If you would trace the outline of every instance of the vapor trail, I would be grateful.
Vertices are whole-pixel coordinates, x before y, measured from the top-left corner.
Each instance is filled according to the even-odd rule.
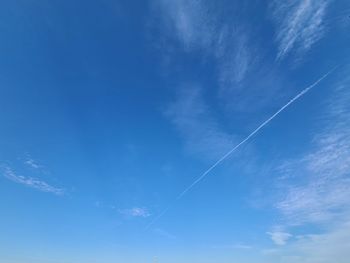
[[[196,185],[206,177],[210,171],[211,171],[222,162],[242,145],[250,139],[263,128],[283,111],[297,100],[303,96],[335,70],[338,67],[335,67],[320,78],[312,84],[303,90],[282,107],[275,113],[265,121],[246,137],[218,160],[201,175],[190,185],[182,192],[177,196],[176,201],[179,200]],[[156,217],[147,227],[148,228],[161,218],[170,208],[172,206],[168,206],[165,210]]]
[[[335,68],[334,68],[302,91],[293,98],[286,104],[270,117],[259,126],[251,133],[244,139],[235,146],[223,156],[200,176],[189,186],[180,194],[178,195],[177,199],[180,199],[190,190],[197,184],[206,177],[207,174],[224,160],[243,144],[249,140],[251,138],[260,130],[265,126],[284,110],[294,102],[305,94],[318,84],[331,73],[333,72]]]

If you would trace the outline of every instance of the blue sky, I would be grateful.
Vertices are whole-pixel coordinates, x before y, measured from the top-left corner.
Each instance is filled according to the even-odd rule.
[[[254,1],[152,0],[135,3],[128,1],[5,1],[0,6],[0,261],[11,263],[110,263],[114,262],[251,263],[263,262],[346,263],[350,255],[350,177],[350,97],[349,56],[350,4],[344,0]],[[277,112],[299,94],[300,96],[275,116]]]

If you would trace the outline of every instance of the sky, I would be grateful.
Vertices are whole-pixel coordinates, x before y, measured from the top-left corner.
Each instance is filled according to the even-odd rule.
[[[173,263],[347,263],[350,256],[350,28],[350,4],[347,0],[247,1],[210,0],[86,1],[3,0],[0,4],[0,261],[8,263],[86,263],[144,262]]]

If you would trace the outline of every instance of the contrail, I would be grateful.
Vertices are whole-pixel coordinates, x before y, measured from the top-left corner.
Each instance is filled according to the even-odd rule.
[[[190,185],[183,191],[177,196],[176,201],[178,201],[196,185],[206,177],[210,171],[211,171],[222,162],[242,145],[252,138],[256,134],[283,111],[297,100],[303,96],[335,70],[338,67],[335,67],[320,78],[312,84],[303,90],[282,107],[275,113],[265,121],[246,137],[218,160],[201,175]],[[147,229],[157,221],[170,209],[171,205],[170,205],[152,221],[150,223],[146,228]]]

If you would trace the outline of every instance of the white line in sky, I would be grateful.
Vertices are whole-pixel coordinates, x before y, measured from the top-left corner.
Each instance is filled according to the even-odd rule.
[[[203,173],[191,184],[183,191],[177,196],[176,201],[179,200],[187,193],[196,185],[204,179],[208,174],[211,171],[228,157],[242,145],[252,138],[256,134],[283,111],[293,103],[304,95],[317,85],[338,67],[335,67],[320,78],[312,84],[303,90],[282,107],[275,113],[265,121],[246,137],[218,160]],[[152,221],[150,223],[146,228],[147,229],[157,221],[169,210],[171,206],[169,206]]]

